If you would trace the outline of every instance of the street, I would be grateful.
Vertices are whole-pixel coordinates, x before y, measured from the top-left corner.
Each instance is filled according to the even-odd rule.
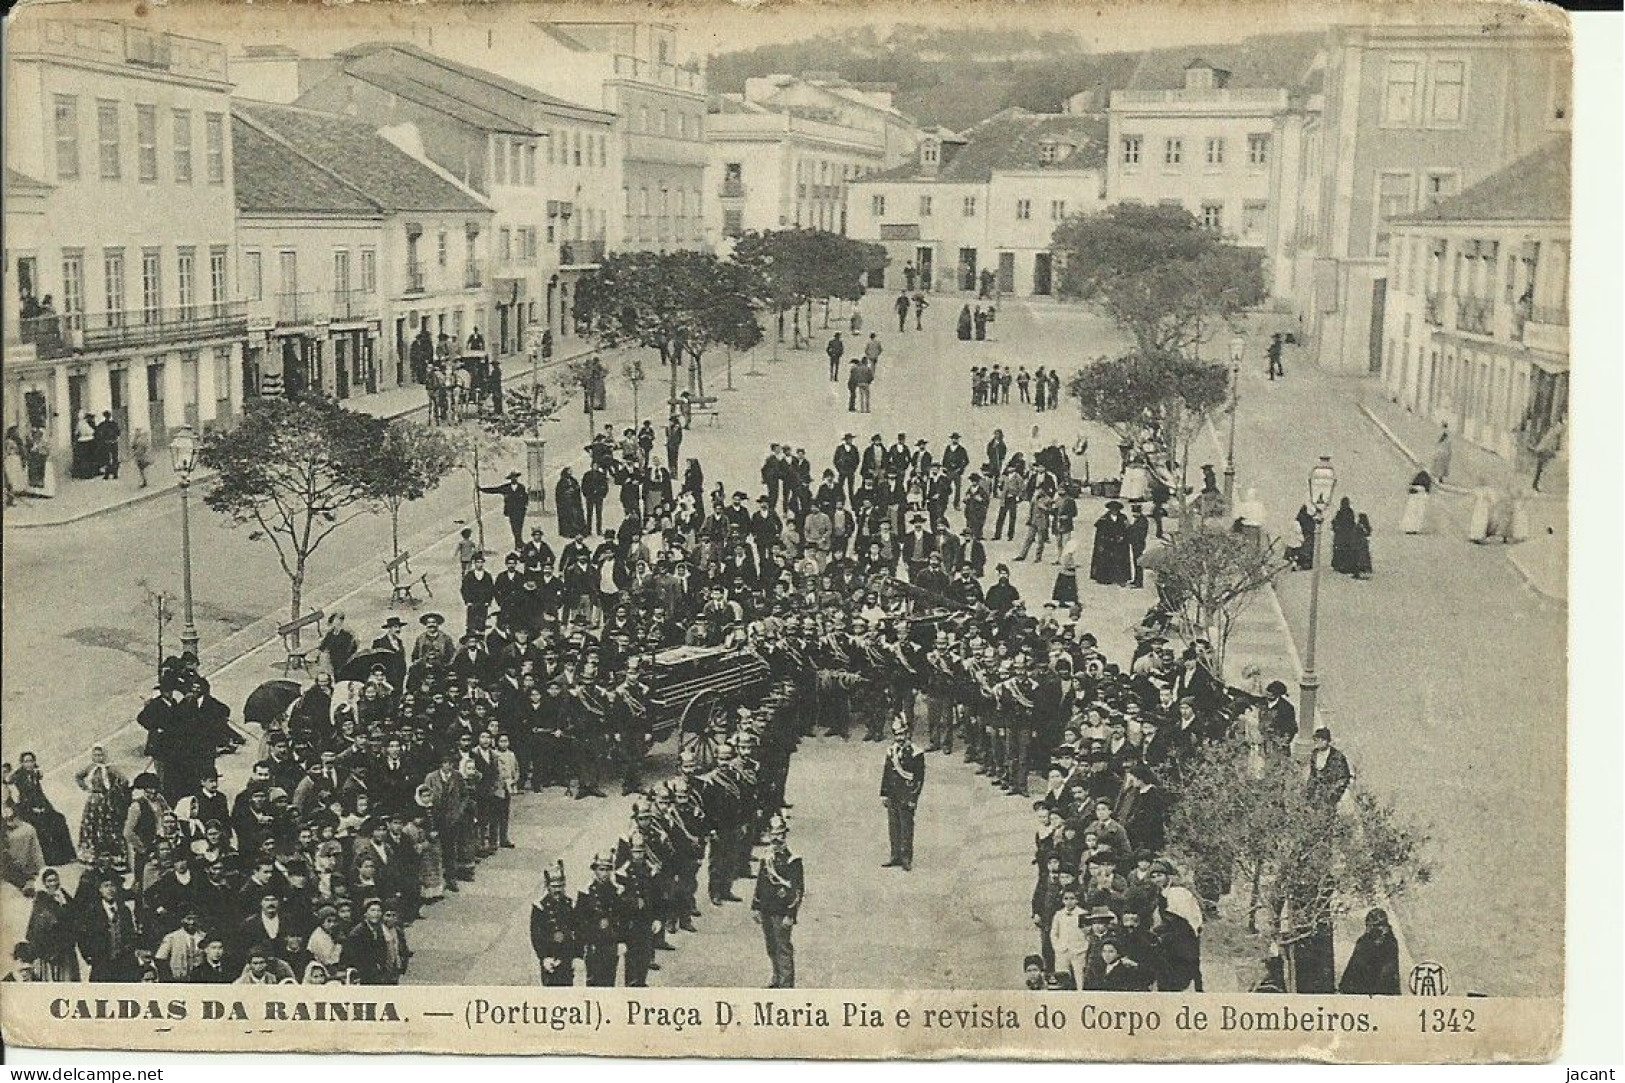
[[[1399,908],[1412,954],[1446,964],[1454,987],[1508,996],[1560,989],[1563,849],[1563,609],[1527,593],[1498,550],[1469,547],[1451,521],[1450,498],[1435,500],[1435,533],[1413,538],[1396,533],[1409,468],[1354,408],[1350,389],[1288,362],[1287,381],[1269,385],[1255,355],[1244,368],[1237,445],[1238,492],[1256,485],[1277,530],[1304,500],[1306,473],[1318,454],[1332,454],[1339,489],[1375,522],[1375,578],[1359,583],[1328,573],[1322,588],[1319,654],[1323,706],[1360,783],[1432,824],[1438,878]],[[997,794],[958,762],[936,757],[920,821],[920,864],[910,877],[882,868],[885,824],[876,795],[880,746],[817,739],[804,746],[791,770],[792,848],[808,860],[809,896],[797,936],[803,985],[918,988],[1016,985],[1029,937],[1031,812],[1024,802]],[[970,409],[971,364],[1073,365],[1122,347],[1101,318],[1044,300],[1005,302],[988,342],[957,342],[952,330],[960,299],[945,296],[927,315],[927,331],[897,335],[878,294],[864,308],[885,345],[868,417],[847,412],[845,384],[828,382],[820,329],[811,350],[733,359],[733,392],[725,391],[724,356],[707,357],[707,389],[721,396],[719,423],[696,422],[681,452],[704,462],[707,479],[752,490],[768,442],[805,447],[818,475],[842,433],[927,436],[934,452],[957,430],[975,458],[997,426],[1015,451],[1089,435],[1092,475],[1116,474],[1116,439],[1081,425],[1073,403],[1040,415],[1018,405]],[[178,589],[179,507],[166,499],[71,526],[7,534],[5,550],[6,758],[34,749],[49,771],[62,768],[134,715],[151,680],[155,633],[137,582]],[[575,891],[585,885],[590,854],[611,845],[627,821],[621,801],[568,802],[556,793],[526,800],[516,817],[517,849],[491,859],[465,894],[437,905],[413,931],[413,981],[531,982],[534,968],[522,930],[544,864],[563,858]],[[206,649],[264,617],[286,620],[287,586],[270,546],[229,527],[194,494],[192,520],[198,623]],[[317,555],[307,593],[314,602],[341,595],[358,638],[373,636],[389,592],[375,580],[388,553],[388,519],[367,514],[342,528]],[[761,937],[742,905],[706,917],[677,953],[661,953],[658,985],[764,985]],[[449,541],[471,511],[468,477],[458,473],[403,514],[402,534],[434,582],[434,603],[459,622]],[[1127,661],[1131,628],[1151,603],[1151,593],[1100,587],[1080,584],[1087,619],[1110,659]],[[214,676],[217,694],[236,710],[280,655],[272,646]],[[1305,640],[1308,575],[1284,576],[1280,603],[1299,646]],[[1017,584],[1033,609],[1051,590],[1053,566],[1015,565]],[[548,461],[556,471],[586,424],[572,411],[553,430]],[[67,776],[49,775],[52,798],[75,823],[79,798]],[[954,892],[965,898],[947,922],[923,902]],[[505,547],[505,525],[488,505],[485,520],[491,548]],[[617,373],[608,421],[632,413]],[[221,763],[232,793],[248,767],[243,755]],[[1280,638],[1271,675],[1292,680],[1287,642]],[[137,742],[129,729],[114,758],[133,761]],[[1015,556],[1014,545],[989,544],[989,564]],[[1100,513],[1099,501],[1082,501],[1080,531]],[[179,618],[165,630],[166,650],[179,641]],[[1195,460],[1224,465],[1218,449]]]

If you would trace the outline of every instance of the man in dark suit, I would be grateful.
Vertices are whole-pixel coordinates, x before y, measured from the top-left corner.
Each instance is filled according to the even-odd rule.
[[[1307,795],[1310,801],[1332,808],[1336,807],[1351,783],[1352,775],[1346,756],[1332,745],[1331,731],[1324,727],[1317,727],[1313,733],[1313,750],[1310,757]]]
[[[881,787],[882,801],[887,810],[891,853],[890,859],[881,867],[900,867],[907,871],[912,868],[915,812],[924,786],[926,765],[924,754],[911,745],[907,723],[899,717],[892,722],[893,746],[888,751],[883,768]]]
[[[448,891],[459,891],[459,881],[472,880],[473,855],[463,853],[466,821],[471,814],[471,800],[458,769],[461,757],[455,750],[444,755],[440,767],[426,776],[421,787],[432,822],[440,833],[444,877]]]
[[[1168,794],[1157,785],[1154,772],[1143,763],[1132,763],[1127,770],[1127,784],[1116,806],[1116,819],[1125,829],[1131,846],[1135,851],[1161,853],[1166,845],[1166,825],[1171,803]]]
[[[1261,734],[1269,746],[1279,752],[1289,752],[1293,741],[1298,735],[1298,723],[1295,706],[1287,699],[1288,687],[1279,680],[1270,682],[1266,689],[1266,700],[1259,710],[1258,722]]]
[[[95,900],[84,908],[78,939],[78,948],[90,967],[88,980],[92,982],[110,982],[133,981],[137,979],[135,956],[139,932],[131,905],[121,898],[118,881],[110,875],[97,880],[95,888]]]
[[[503,500],[503,514],[509,523],[512,534],[514,549],[519,550],[524,543],[523,529],[528,510],[529,494],[521,480],[522,474],[517,471],[511,471],[502,485],[490,487],[480,487],[479,492],[501,496]]]

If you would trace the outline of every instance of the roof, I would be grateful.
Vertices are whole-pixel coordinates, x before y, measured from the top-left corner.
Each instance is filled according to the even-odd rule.
[[[1421,222],[1569,221],[1571,214],[1571,136],[1564,134],[1476,183],[1457,195],[1434,203],[1419,213],[1401,220]]]
[[[614,114],[573,103],[488,71],[453,61],[406,43],[378,42],[353,46],[336,54],[347,74],[487,130],[539,135],[532,117],[536,107],[612,122]]]
[[[1182,89],[1187,68],[1205,66],[1230,73],[1225,86],[1231,88],[1310,90],[1317,66],[1316,59],[1325,46],[1327,36],[1325,30],[1287,34],[1254,35],[1234,44],[1206,44],[1151,50],[1139,55],[1139,62],[1127,84],[1117,89],[1140,90]]]
[[[51,185],[25,174],[7,164],[4,175],[4,185],[7,191],[34,189],[45,193],[51,189]]]
[[[280,211],[370,217],[378,216],[382,207],[302,155],[292,144],[245,118],[243,107],[246,103],[240,100],[234,103],[232,140],[234,193],[238,210],[268,214]]]
[[[233,104],[234,115],[282,145],[284,154],[293,156],[359,194],[382,211],[441,211],[459,213],[489,212],[489,205],[381,136],[371,125],[350,118],[301,108],[237,99]],[[267,199],[285,198],[275,185],[267,192],[265,181],[253,177],[249,186]],[[241,165],[233,172],[238,184],[244,183]],[[338,201],[338,195],[330,191],[319,200]],[[303,172],[305,165],[293,163],[286,168]]]
[[[995,171],[1055,169],[1060,172],[1103,168],[1106,160],[1107,120],[1102,114],[1036,114],[1011,106],[962,133],[963,145],[948,155],[935,174],[923,174],[917,159],[861,179],[857,184],[903,180],[944,183],[985,183]],[[1077,148],[1061,163],[1054,165],[1041,161],[1041,146],[1047,141],[1072,142]]]

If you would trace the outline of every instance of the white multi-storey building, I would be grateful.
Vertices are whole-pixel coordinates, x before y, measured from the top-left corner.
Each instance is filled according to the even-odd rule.
[[[55,482],[62,483],[76,419],[110,410],[125,435],[144,429],[158,446],[180,425],[206,428],[225,422],[241,408],[245,315],[233,281],[235,218],[227,56],[222,45],[109,21],[64,17],[41,8],[19,13],[8,25],[6,80],[6,204],[4,394],[6,424],[41,432],[52,451]]]
[[[849,193],[848,233],[857,239],[879,242],[888,250],[889,268],[870,279],[873,286],[904,287],[904,269],[911,263],[927,287],[946,292],[978,290],[982,271],[992,271],[999,292],[1044,295],[1053,292],[1055,271],[1050,248],[1055,227],[1071,215],[1098,211],[1105,206],[1107,120],[1101,115],[1035,114],[1011,107],[957,136],[941,131],[926,132],[914,161],[856,181]]]
[[[1534,445],[1566,415],[1568,392],[1568,320],[1571,190],[1570,139],[1563,135],[1453,197],[1435,203],[1418,214],[1390,219],[1381,375],[1385,390],[1405,408],[1451,426],[1463,438],[1507,457]]]

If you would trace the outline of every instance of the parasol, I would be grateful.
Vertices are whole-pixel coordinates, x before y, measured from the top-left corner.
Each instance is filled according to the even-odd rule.
[[[366,683],[373,665],[382,665],[387,679],[397,691],[402,689],[406,675],[404,661],[398,653],[385,650],[365,650],[351,657],[335,676],[335,681],[351,681]]]
[[[265,682],[251,692],[244,704],[242,716],[245,723],[256,723],[264,726],[281,718],[292,704],[300,697],[302,690],[298,682],[285,679],[274,679]]]

